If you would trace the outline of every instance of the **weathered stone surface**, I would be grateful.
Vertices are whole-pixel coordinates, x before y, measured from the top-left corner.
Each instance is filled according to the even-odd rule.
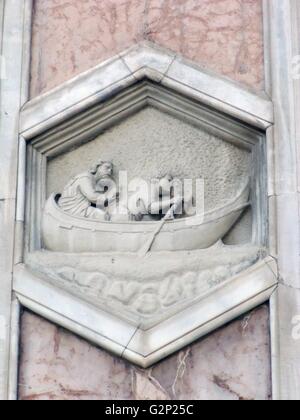
[[[139,369],[92,346],[80,339],[28,312],[24,313],[22,319],[22,344],[19,395],[21,400],[55,400],[59,399],[76,400],[92,399],[96,400],[107,399],[134,399],[138,400],[157,399],[165,400],[170,399],[220,399],[224,400],[251,399],[265,400],[270,398],[269,323],[268,306],[263,306],[170,358],[147,370]]]
[[[56,0],[36,0],[34,18],[31,96],[35,96],[56,86],[74,76],[88,69],[139,41],[147,39],[170,49],[206,67],[257,89],[263,89],[263,52],[262,1],[258,0],[216,0],[128,0],[124,1],[116,0],[95,0],[63,2]]]

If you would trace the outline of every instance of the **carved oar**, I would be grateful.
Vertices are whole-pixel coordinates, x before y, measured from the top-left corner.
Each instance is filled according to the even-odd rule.
[[[164,217],[159,223],[156,229],[151,235],[151,236],[147,242],[146,242],[138,253],[138,256],[141,257],[145,257],[147,254],[151,249],[156,237],[161,231],[166,221],[170,220],[170,215],[172,210],[175,205],[172,206],[172,207],[167,213]]]

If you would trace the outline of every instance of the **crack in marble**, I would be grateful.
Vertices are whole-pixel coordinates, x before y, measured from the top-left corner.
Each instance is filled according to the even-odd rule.
[[[144,33],[147,37],[147,35],[150,30],[148,27],[149,25],[148,18],[150,3],[151,0],[145,0],[145,3],[143,15],[142,36]]]
[[[255,312],[252,312],[250,313],[246,316],[244,317],[242,321],[242,326],[243,334],[244,336],[251,320],[252,316],[252,314]]]
[[[128,348],[131,342],[138,331],[140,329],[140,325],[138,326],[137,326],[135,330],[129,340],[127,344],[124,348],[120,357],[123,358],[124,354]]]
[[[266,265],[273,274],[277,281],[278,281],[279,277],[279,274],[275,272],[271,266],[268,262],[265,263]],[[277,258],[271,257],[276,261],[277,266],[278,268],[278,262]]]
[[[280,276],[279,276],[278,280],[278,284],[287,288],[290,289],[298,291],[300,291],[300,287],[296,287],[288,283],[285,283],[284,279]]]
[[[188,348],[149,369],[139,368],[110,354],[71,334],[62,329],[58,331],[61,339],[58,356],[55,355],[53,339],[56,326],[26,311],[22,316],[19,392],[20,400],[49,399],[63,399],[132,400],[136,399],[145,400],[158,399],[162,400],[187,399],[200,399],[215,398],[252,400],[257,399],[269,399],[270,391],[268,358],[269,354],[269,338],[268,308],[266,304],[259,309],[252,312],[246,334],[242,338],[241,319],[199,341]],[[223,356],[228,353],[228,358]],[[211,379],[215,376],[215,382]]]
[[[214,375],[212,380],[215,385],[216,385],[223,390],[224,390],[235,396],[241,401],[248,400],[232,389],[228,383],[228,380],[223,379],[220,377],[216,375]]]
[[[176,373],[175,379],[172,385],[172,392],[175,400],[176,399],[177,399],[176,385],[177,385],[178,380],[182,380],[185,374],[186,370],[186,361],[190,354],[191,350],[189,347],[185,352],[181,352],[179,353],[177,362],[179,362],[178,365]]]
[[[49,392],[49,391],[37,393],[29,394],[21,400],[27,401],[43,399],[47,398],[50,400],[62,400],[67,399],[66,397],[73,399],[92,398],[96,398],[101,399],[101,394],[93,392],[86,390],[67,389],[60,385],[59,388]]]
[[[136,400],[144,400],[146,395],[146,400],[172,400],[168,393],[156,378],[152,374],[153,368],[146,370],[141,370],[133,367],[132,372],[132,392]]]
[[[176,60],[179,57],[177,56],[179,55],[175,54],[172,59],[168,66],[168,67],[165,73],[164,72],[163,79],[164,79],[169,72],[169,71],[171,68],[173,64]]]

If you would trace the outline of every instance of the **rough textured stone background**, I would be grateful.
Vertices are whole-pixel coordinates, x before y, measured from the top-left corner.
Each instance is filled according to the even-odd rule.
[[[263,89],[263,51],[262,0],[84,0],[35,0],[33,36],[32,76],[31,93],[33,97],[54,87],[109,57],[118,53],[143,39],[147,39],[170,49],[210,69],[257,89]]]
[[[251,173],[251,155],[248,151],[239,148],[203,130],[153,108],[149,107],[132,116],[88,143],[50,161],[47,169],[48,195],[54,192],[61,193],[64,187],[72,177],[86,171],[94,165],[98,159],[113,161],[116,179],[120,171],[127,171],[128,181],[139,178],[147,181],[170,174],[182,180],[187,179],[203,179],[205,183],[205,210],[210,210],[224,205],[233,200],[246,184]]]
[[[22,352],[19,385],[19,396],[21,400],[100,400],[104,399],[165,400],[183,399],[205,400],[265,400],[270,399],[269,319],[267,306],[262,306],[206,338],[196,343],[150,369],[142,370],[93,346],[69,333],[28,312],[24,312],[22,319]]]

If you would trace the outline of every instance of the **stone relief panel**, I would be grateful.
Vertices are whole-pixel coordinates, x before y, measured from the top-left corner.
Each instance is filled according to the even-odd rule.
[[[117,325],[113,338],[102,336],[123,347],[122,356],[139,364],[151,364],[151,354],[155,354],[153,361],[163,357],[165,343],[156,349],[150,338],[169,323],[181,323],[178,339],[186,335],[191,323],[184,323],[182,316],[191,316],[194,309],[204,312],[199,318],[201,329],[207,324],[206,313],[214,320],[237,307],[229,295],[249,306],[262,303],[277,282],[267,250],[266,227],[264,144],[263,132],[161,85],[145,79],[61,123],[33,138],[28,147],[27,216],[25,234],[25,271],[21,268],[16,287],[23,294],[22,269],[28,286],[36,285],[34,301],[43,302],[42,308],[33,308],[34,304],[26,301],[29,309],[42,310],[48,290],[53,290],[48,314],[52,320],[62,315],[72,320],[78,303],[83,321],[76,316],[75,324],[93,332],[101,323]],[[66,314],[58,302],[64,302],[73,314]],[[131,340],[137,358],[128,353]],[[211,305],[215,293],[219,294],[218,303]],[[170,337],[170,343],[177,343],[176,337]],[[257,270],[265,271],[261,279]],[[236,283],[245,275],[247,280]],[[213,313],[217,307],[221,314]],[[98,335],[95,341],[102,343]]]
[[[251,172],[252,157],[249,150],[239,148],[206,131],[195,127],[170,115],[149,107],[134,115],[89,143],[70,152],[49,161],[47,169],[47,198],[52,193],[62,192],[64,188],[72,178],[84,173],[95,164],[95,156],[100,156],[103,161],[112,161],[114,171],[117,177],[121,171],[125,171],[129,182],[139,178],[148,182],[154,179],[162,179],[167,173],[183,181],[187,179],[191,180],[204,179],[204,211],[208,212],[221,207],[236,199],[238,194],[245,186]],[[252,227],[251,208],[245,208],[241,219],[237,224],[236,229],[230,230],[225,242],[233,245],[242,242],[246,243],[251,242]]]
[[[264,247],[252,242],[251,180],[253,168],[253,154],[250,149],[240,147],[217,136],[205,128],[200,128],[152,107],[146,107],[103,133],[88,143],[50,159],[47,164],[46,203],[43,208],[42,229],[43,246],[47,252],[36,252],[28,255],[27,264],[41,275],[46,275],[51,283],[82,297],[97,307],[114,313],[128,321],[147,328],[189,306],[193,301],[232,277],[245,270],[267,255]],[[178,181],[203,179],[203,215],[189,214],[191,204],[184,194],[184,187],[178,192],[174,192],[175,177]],[[148,185],[155,178],[159,190],[154,199],[149,193],[146,198],[141,188],[132,197],[126,193],[127,203],[123,205],[117,191],[120,186],[120,176],[125,173],[128,183],[140,179]],[[110,185],[113,181],[116,189],[110,193]],[[181,206],[182,213],[175,211]]]
[[[31,313],[26,311],[22,316],[21,357],[19,384],[19,400],[119,400],[154,400],[182,400],[186,399],[199,400],[271,400],[271,376],[269,356],[270,352],[269,321],[268,305],[264,305],[165,360],[159,363],[153,368],[142,370],[125,361],[121,360]]]

